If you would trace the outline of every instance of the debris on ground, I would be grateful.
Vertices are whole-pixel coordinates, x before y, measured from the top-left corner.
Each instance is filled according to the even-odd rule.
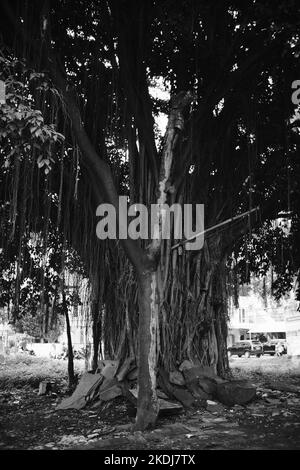
[[[158,380],[158,399],[161,413],[182,411],[183,407],[187,409],[201,406],[215,411],[223,409],[221,403],[230,406],[237,404],[245,404],[254,399],[256,392],[256,387],[246,381],[233,381],[225,380],[217,376],[213,366],[204,366],[195,364],[191,361],[186,360],[180,365],[179,370],[168,372],[162,368],[159,369]],[[95,409],[99,408],[103,402],[112,400],[122,395],[128,398],[136,409],[137,395],[136,381],[137,371],[137,366],[131,358],[127,358],[122,365],[117,361],[102,361],[95,372],[87,372],[83,374],[77,387],[71,397],[67,397],[57,406],[57,410],[75,409],[79,410],[88,407]],[[209,400],[216,400],[220,403],[215,405]]]
[[[0,449],[43,449],[52,450],[75,449],[223,449],[300,449],[300,397],[296,389],[297,379],[279,380],[276,384],[262,376],[260,382],[251,379],[251,386],[236,376],[224,379],[215,376],[213,368],[203,369],[200,364],[189,362],[179,372],[179,367],[169,372],[160,368],[158,375],[158,396],[161,408],[156,428],[142,433],[134,432],[137,397],[137,386],[136,382],[138,371],[135,363],[130,360],[120,365],[117,361],[104,361],[94,373],[83,373],[73,396],[67,396],[67,383],[62,384],[51,379],[42,380],[51,384],[51,389],[45,394],[39,394],[41,381],[35,381],[36,394],[32,395],[32,386],[0,390]],[[247,393],[246,403],[232,403],[241,400],[237,397]],[[230,400],[220,399],[220,390],[229,394]],[[254,396],[248,402],[249,394]]]
[[[33,398],[30,390],[24,389],[8,392],[0,392],[1,421],[0,438],[0,449],[60,450],[67,449],[165,449],[219,449],[300,448],[300,399],[297,394],[272,390],[258,385],[256,396],[249,404],[228,406],[214,399],[206,400],[206,407],[182,408],[180,422],[176,421],[176,415],[169,415],[159,418],[156,429],[137,434],[133,429],[134,419],[129,416],[127,399],[123,395],[103,403],[94,410],[88,407],[80,409],[65,409],[63,413],[55,410],[62,396],[60,391],[56,397],[50,393]],[[158,396],[163,401],[167,395],[160,390]],[[109,376],[108,380],[117,379]],[[99,376],[99,373],[89,375]]]

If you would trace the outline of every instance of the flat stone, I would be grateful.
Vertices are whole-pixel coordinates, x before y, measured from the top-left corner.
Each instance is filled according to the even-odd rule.
[[[209,366],[192,366],[194,367],[190,367],[183,370],[184,377],[187,383],[196,379],[208,377],[208,378],[212,378],[216,377],[216,375],[214,371],[214,368]]]
[[[159,398],[158,397],[159,409],[161,411],[172,410],[177,411],[181,411],[182,409],[182,405],[179,403],[172,402]],[[136,389],[131,389],[133,390],[130,390],[131,393],[136,399],[138,395],[138,393]]]
[[[217,384],[212,380],[206,377],[200,377],[198,380],[199,385],[204,392],[209,395],[215,396],[217,391]]]
[[[202,389],[199,385],[199,383],[197,379],[196,379],[192,381],[187,383],[187,385],[186,385],[188,389],[197,400],[206,400],[212,397]]]
[[[108,364],[103,367],[103,369],[101,369],[101,375],[106,379],[110,380],[115,376],[117,369],[118,365],[117,361],[115,364]]]
[[[96,389],[98,385],[103,381],[103,377],[100,373],[92,374],[88,372],[83,374],[78,385],[75,390],[72,396],[66,398],[57,406],[56,410],[73,409],[71,408],[77,409],[81,409],[85,407],[87,403],[87,399],[92,391]]]
[[[170,383],[177,385],[183,386],[185,384],[185,380],[183,374],[179,371],[178,371],[174,370],[176,371],[171,371],[169,374],[169,379]]]
[[[111,379],[106,378],[102,385],[100,386],[99,395],[98,395],[100,400],[103,401],[108,401],[113,399],[121,395],[122,395],[122,390],[118,384],[117,380],[115,378],[111,378]]]
[[[179,371],[183,372],[184,371],[190,369],[194,367],[194,363],[188,360],[184,360],[179,367]]]
[[[180,423],[173,423],[169,425],[163,427],[163,430],[167,429],[170,432],[178,435],[178,434],[186,432],[191,429],[190,428],[189,425],[188,426],[185,422],[184,424]]]

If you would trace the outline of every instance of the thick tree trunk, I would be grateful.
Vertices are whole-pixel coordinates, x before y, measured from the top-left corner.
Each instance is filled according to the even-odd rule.
[[[169,119],[166,132],[157,190],[158,217],[156,234],[158,234],[158,238],[152,240],[151,245],[147,251],[142,249],[136,241],[129,238],[122,239],[123,248],[136,270],[139,287],[139,376],[138,410],[136,421],[136,429],[143,429],[155,423],[158,413],[156,390],[157,338],[158,320],[158,304],[156,283],[157,277],[156,273],[161,247],[164,214],[162,207],[167,201],[167,194],[170,181],[174,152],[179,136],[184,126],[183,111],[188,107],[192,100],[192,95],[188,92],[182,92],[172,99]],[[118,225],[122,219],[119,209],[119,200],[114,181],[110,168],[98,155],[83,127],[80,113],[73,95],[67,87],[67,83],[58,71],[54,63],[50,65],[54,80],[62,92],[68,109],[75,135],[85,163],[91,176],[91,181],[96,183],[93,187],[96,197],[100,200],[104,199],[115,207]],[[99,189],[99,183],[102,183],[102,193]]]
[[[138,395],[137,412],[135,430],[142,430],[154,425],[156,421],[159,409],[156,391],[157,353],[158,317],[158,310],[159,304],[157,288],[157,273],[154,271],[140,275],[138,279],[139,289],[139,308],[140,312],[139,319],[139,355],[138,359],[139,373],[138,380],[139,388]]]

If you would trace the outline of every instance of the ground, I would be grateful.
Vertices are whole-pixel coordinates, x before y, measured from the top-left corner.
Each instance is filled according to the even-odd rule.
[[[28,356],[19,356],[14,358],[8,358],[5,364],[0,364],[0,449],[102,449],[107,450],[150,449],[198,450],[205,449],[300,449],[300,360],[286,357],[232,358],[230,362],[233,376],[237,378],[247,378],[257,386],[257,396],[254,401],[245,406],[226,407],[218,403],[211,403],[206,410],[202,408],[183,412],[179,415],[160,417],[155,430],[144,432],[131,432],[134,410],[122,397],[106,403],[101,409],[67,410],[55,411],[57,405],[67,393],[66,380],[66,361],[40,359]],[[38,395],[39,382],[45,379],[52,381],[52,391],[43,397]],[[76,361],[76,369],[78,373],[82,372],[84,365],[82,361]]]

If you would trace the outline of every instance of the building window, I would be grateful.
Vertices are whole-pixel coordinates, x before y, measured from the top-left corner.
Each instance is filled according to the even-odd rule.
[[[239,322],[241,323],[245,323],[245,309],[239,309]]]

